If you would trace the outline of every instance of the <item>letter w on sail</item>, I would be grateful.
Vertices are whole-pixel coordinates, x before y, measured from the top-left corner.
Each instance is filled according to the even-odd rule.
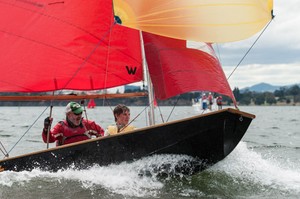
[[[127,71],[129,75],[134,75],[136,72],[137,67],[132,67],[126,66]]]

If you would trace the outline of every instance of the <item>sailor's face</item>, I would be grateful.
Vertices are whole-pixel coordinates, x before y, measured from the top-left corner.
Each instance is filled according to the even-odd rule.
[[[121,115],[116,115],[117,120],[117,124],[122,125],[127,125],[130,119],[130,112],[126,111],[120,114]]]
[[[79,126],[81,122],[82,117],[82,113],[78,114],[72,113],[74,112],[70,112],[68,116],[68,118],[75,126]]]

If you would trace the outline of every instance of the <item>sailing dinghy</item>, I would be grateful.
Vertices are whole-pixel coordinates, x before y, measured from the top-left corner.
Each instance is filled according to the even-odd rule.
[[[212,46],[208,43],[233,41],[247,38],[262,29],[272,19],[272,0],[237,0],[233,2],[228,0],[193,0],[189,1],[181,0],[175,1],[157,0],[153,1],[139,0],[91,0],[87,1],[75,0],[53,1],[49,0],[23,1],[2,0],[0,8],[0,55],[2,76],[0,82],[0,92],[36,93],[41,92],[68,90],[92,91],[124,85],[144,80],[143,69],[148,68],[150,78],[147,86],[153,85],[155,98],[163,100],[190,91],[206,90],[228,96],[236,103],[219,61],[214,54]],[[195,161],[188,169],[192,172],[201,170],[225,158],[236,146],[242,138],[255,116],[236,109],[226,109],[184,119],[155,125],[116,135],[97,138],[0,160],[0,171],[10,170],[15,171],[31,170],[35,168],[51,171],[73,167],[83,169],[95,165],[105,165],[127,161],[131,161],[156,154],[182,154],[194,157]],[[20,98],[4,96],[0,100],[27,100],[28,95]],[[187,40],[203,42],[201,48],[191,46]],[[34,99],[62,99],[55,96],[41,96]],[[72,99],[69,95],[66,99]]]

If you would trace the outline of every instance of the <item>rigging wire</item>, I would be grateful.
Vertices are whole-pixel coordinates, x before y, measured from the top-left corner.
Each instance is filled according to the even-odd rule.
[[[121,131],[131,124],[133,122],[145,111],[146,113],[146,109],[151,106],[149,105],[153,102],[149,102],[151,103],[148,103],[148,105],[144,107],[144,109],[139,112],[134,118],[130,120],[131,121],[127,123],[129,124],[127,124],[122,128],[119,130]]]
[[[227,78],[228,81],[230,78],[240,65],[251,50],[257,42],[268,27],[273,20],[274,19],[274,15],[272,13],[272,20],[269,21],[269,22],[261,32],[259,35],[248,50],[247,51],[241,59],[233,70]]]
[[[124,126],[121,130],[124,129],[137,119],[144,111],[146,114],[146,120],[148,117],[147,116],[146,109],[150,107],[151,104],[153,104],[154,98],[153,101],[149,102],[147,106],[145,106],[133,119],[132,118],[130,122],[128,122],[128,124]],[[112,111],[112,108],[111,109]]]
[[[45,112],[48,108],[49,106],[45,108],[42,112],[35,120],[29,127],[25,132],[13,146],[8,152],[9,154],[15,147],[22,139],[29,131],[34,125],[38,120]]]
[[[161,108],[160,110],[160,106],[157,105],[157,106],[159,110],[160,116],[163,123],[165,123],[162,113]]]
[[[150,108],[151,103],[153,103],[153,101],[151,102],[149,102],[147,106],[143,107],[145,108],[143,109],[132,119],[131,120],[128,124],[123,127],[122,129],[124,129],[137,119],[143,112],[146,112],[146,110],[149,106]]]
[[[9,157],[9,155],[1,141],[0,142],[0,146],[1,144],[0,149],[1,151],[5,157]]]
[[[178,103],[180,96],[178,96],[176,101],[175,104],[174,104],[172,109],[166,121],[167,122],[168,122],[175,108]]]

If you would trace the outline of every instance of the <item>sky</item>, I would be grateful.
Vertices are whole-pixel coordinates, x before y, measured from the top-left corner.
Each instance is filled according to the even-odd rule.
[[[228,80],[232,89],[236,87],[240,88],[240,89],[264,82],[277,86],[282,86],[298,84],[300,83],[300,23],[299,0],[274,0],[274,4],[273,9],[275,17],[245,58],[233,73],[234,69],[238,64],[254,42],[258,37],[261,32],[248,39],[242,41],[223,44],[219,44],[215,46],[215,50],[222,64],[225,74],[227,77],[233,72]]]

